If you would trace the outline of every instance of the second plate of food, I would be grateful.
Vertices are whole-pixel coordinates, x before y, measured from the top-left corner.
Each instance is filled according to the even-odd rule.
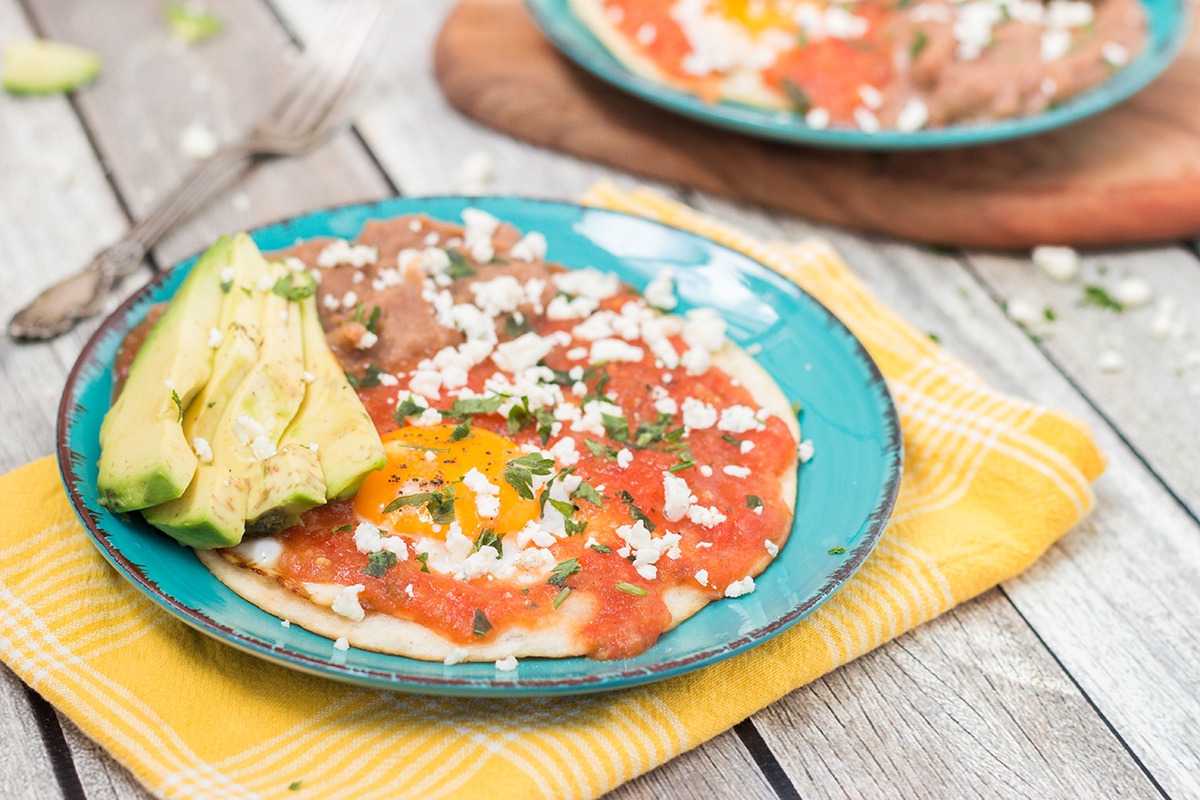
[[[984,0],[963,4],[929,0],[885,6],[863,2],[844,5],[791,0],[780,3],[710,0],[647,3],[639,0],[525,0],[533,19],[558,50],[594,75],[650,103],[700,121],[755,136],[792,143],[847,149],[910,150],[975,145],[1029,136],[1079,121],[1125,100],[1153,81],[1177,56],[1191,30],[1187,0],[1110,0],[1096,5],[1066,0]],[[903,86],[934,81],[925,71],[965,69],[961,76],[942,81],[937,94],[903,100]],[[980,104],[980,94],[1004,113],[977,115],[991,118],[936,125],[939,115],[957,119],[956,105]],[[988,51],[1003,46],[1013,60],[1000,63]],[[1129,33],[1128,11],[1145,35]],[[737,74],[727,70],[733,63],[751,65]],[[705,76],[726,75],[720,82]]]
[[[263,252],[283,250],[301,241],[330,237],[353,240],[368,222],[415,214],[457,225],[472,207],[546,239],[546,261],[577,269],[594,267],[642,290],[668,267],[673,272],[680,312],[699,307],[714,309],[725,322],[728,337],[752,356],[802,414],[803,439],[812,443],[816,455],[800,468],[794,519],[787,542],[753,583],[738,581],[740,590],[707,605],[635,656],[604,661],[585,658],[523,658],[508,672],[490,662],[446,664],[344,646],[249,603],[208,571],[194,552],[147,524],[139,514],[112,514],[100,501],[98,471],[100,427],[111,400],[118,347],[156,305],[172,297],[196,261],[183,262],[135,295],[98,330],[72,371],[60,410],[59,457],[67,492],[99,550],[117,570],[167,612],[226,643],[288,667],[362,685],[435,694],[497,696],[560,694],[616,689],[667,678],[728,658],[768,639],[807,616],[837,590],[864,561],[881,534],[899,487],[901,450],[897,418],[885,382],[859,341],[818,302],[761,264],[702,237],[641,218],[594,208],[518,198],[406,198],[317,212],[250,233]],[[604,492],[627,523],[644,514],[615,483]],[[564,571],[552,592],[539,582],[535,589],[562,602],[559,586],[569,588],[575,571]],[[685,477],[702,470],[679,448],[670,450]],[[770,488],[735,471],[746,483],[747,503]],[[595,442],[619,463],[623,456],[598,433]],[[644,445],[623,432],[616,434],[632,450]],[[722,430],[755,428],[752,419]],[[436,458],[442,448],[432,447],[423,455]]]

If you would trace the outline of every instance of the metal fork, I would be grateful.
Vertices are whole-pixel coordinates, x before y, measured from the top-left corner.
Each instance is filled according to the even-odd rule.
[[[194,170],[142,220],[134,225],[122,240],[97,254],[84,270],[48,288],[9,320],[8,333],[16,339],[50,339],[72,328],[80,320],[97,313],[117,280],[136,271],[150,247],[167,231],[253,163],[269,157],[304,155],[326,140],[345,121],[347,108],[369,60],[383,39],[391,11],[391,0],[338,0],[321,21],[321,32],[304,53],[274,106],[242,140],[224,146]]]

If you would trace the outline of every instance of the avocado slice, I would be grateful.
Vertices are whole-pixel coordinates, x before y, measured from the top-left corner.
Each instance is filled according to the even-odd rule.
[[[263,326],[267,295],[258,286],[268,267],[250,238],[241,233],[232,240],[233,279],[227,285],[226,301],[220,320],[221,341],[216,350],[211,377],[189,407],[183,423],[187,443],[194,446],[198,436],[208,443],[212,461],[199,463],[194,478],[178,498],[142,510],[147,521],[183,543],[203,548],[237,544],[243,536],[253,461],[238,448],[238,401],[258,361],[264,335]],[[208,331],[203,338],[207,347]]]
[[[326,497],[330,502],[344,499],[356,493],[368,473],[382,468],[386,462],[386,454],[375,427],[328,345],[320,320],[315,295],[300,300],[306,370],[311,378],[301,408],[285,435],[289,441],[318,443],[317,457],[324,475]]]
[[[180,497],[192,479],[198,462],[189,438],[185,436],[182,424],[185,410],[209,380],[213,364],[213,349],[207,345],[210,329],[219,323],[226,297],[221,287],[221,272],[232,263],[233,241],[223,236],[199,259],[179,288],[171,304],[151,330],[132,363],[123,389],[103,420],[99,436],[101,447],[98,482],[100,502],[114,512],[126,512],[159,504]]]
[[[164,8],[164,15],[172,35],[186,44],[192,44],[220,33],[223,27],[221,19],[211,11],[193,7],[184,3],[173,3]]]
[[[300,285],[295,284],[296,276],[280,262],[272,262],[271,275],[277,288],[267,300],[264,324],[264,344],[260,356],[264,370],[268,370],[273,396],[269,403],[272,423],[264,425],[265,433],[278,450],[260,461],[260,468],[250,475],[250,498],[246,514],[248,534],[271,533],[297,523],[302,512],[325,502],[325,482],[317,454],[320,444],[297,441],[287,433],[306,396],[304,342],[301,310],[297,300],[315,294],[315,281],[307,273],[302,276]]]
[[[10,43],[5,50],[3,60],[3,88],[13,94],[47,94],[71,91],[93,80],[101,71],[101,60],[95,53],[73,45],[49,40],[30,40]]]

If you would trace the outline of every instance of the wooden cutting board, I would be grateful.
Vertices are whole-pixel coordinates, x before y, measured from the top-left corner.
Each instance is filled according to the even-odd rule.
[[[665,111],[619,91],[578,68],[552,48],[528,18],[520,0],[462,0],[442,30],[435,51],[436,76],[450,102],[468,116],[516,138],[643,176],[858,230],[941,245],[1021,250],[1042,243],[1096,246],[1190,238],[1200,233],[1200,24],[1196,25],[1182,55],[1163,76],[1135,97],[1105,113],[1051,133],[996,145],[917,153],[849,152],[773,143],[714,128]]]

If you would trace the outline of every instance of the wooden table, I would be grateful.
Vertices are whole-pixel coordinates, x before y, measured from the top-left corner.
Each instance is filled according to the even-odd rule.
[[[1195,332],[1163,340],[1151,334],[1152,307],[1119,314],[1079,305],[1083,284],[1055,284],[1022,256],[939,251],[844,233],[687,193],[675,195],[769,237],[827,236],[881,297],[1003,390],[1067,410],[1088,422],[1112,462],[1097,486],[1098,509],[1025,574],[783,699],[733,729],[613,793],[622,797],[1200,797],[1200,488],[1200,340]],[[228,24],[223,36],[187,50],[168,44],[159,3],[0,0],[0,41],[38,35],[90,46],[106,60],[102,80],[71,98],[0,99],[0,309],[5,320],[51,279],[71,273],[151,206],[188,168],[177,147],[182,129],[199,119],[227,139],[245,129],[285,78],[296,45],[311,32],[326,3],[317,0],[207,0]],[[306,159],[266,164],[170,235],[152,253],[153,264],[169,265],[223,234],[317,207],[384,197],[449,192],[461,187],[456,173],[470,152],[489,153],[496,173],[486,190],[571,199],[602,176],[632,186],[633,179],[505,139],[462,119],[446,106],[431,76],[430,46],[451,0],[406,0],[356,132],[347,132]],[[0,797],[130,798],[146,796],[130,776],[4,668],[0,668]],[[53,452],[55,411],[66,374],[95,322],[49,344],[0,343],[0,472]],[[1200,269],[1194,243],[1176,242],[1156,248],[1085,254],[1087,283],[1141,275],[1193,326],[1200,328]],[[1054,310],[1057,320],[1033,337],[1005,317],[1005,304],[1019,299]],[[1109,348],[1124,355],[1120,371],[1103,372],[1099,354]]]

